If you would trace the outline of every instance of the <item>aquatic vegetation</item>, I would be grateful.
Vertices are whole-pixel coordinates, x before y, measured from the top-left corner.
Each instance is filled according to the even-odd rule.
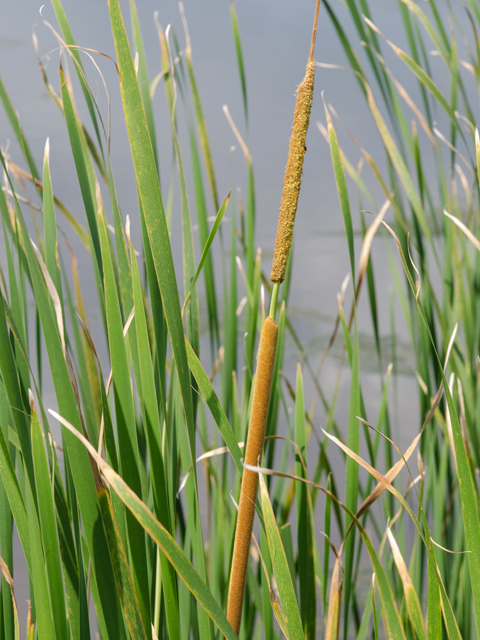
[[[319,20],[335,31],[384,148],[380,158],[353,131],[348,147],[339,112],[328,102],[319,129],[329,147],[353,290],[349,299],[347,280],[338,295],[338,315],[322,357],[306,352],[289,311],[293,235],[311,110],[314,75],[344,72],[337,66],[314,59],[315,25],[305,79],[299,87],[270,282],[255,243],[255,184],[252,156],[226,108],[225,113],[245,158],[246,196],[219,192],[187,22],[180,4],[183,34],[157,26],[162,65],[151,80],[135,0],[130,1],[131,47],[120,0],[108,0],[116,61],[78,47],[60,0],[51,0],[59,28],[51,27],[61,48],[58,84],[40,57],[40,69],[47,92],[60,110],[59,125],[67,129],[86,225],[57,197],[48,139],[40,169],[2,81],[0,99],[23,158],[0,153],[4,177],[0,208],[5,249],[0,271],[0,639],[19,638],[26,623],[28,639],[51,640],[99,638],[315,638],[477,638],[480,619],[480,530],[477,474],[480,467],[479,353],[480,343],[479,139],[475,116],[480,77],[479,9],[475,0],[447,5],[399,0],[397,9],[403,32],[380,26],[367,0],[322,3]],[[104,64],[115,65],[138,194],[138,211],[123,212],[111,160],[110,113],[99,106],[95,85]],[[394,298],[405,316],[418,385],[419,421],[406,429],[404,411],[418,401],[401,393]],[[370,314],[377,384],[376,412],[372,417],[361,365],[359,320],[366,307]],[[172,163],[171,176],[160,176],[158,118],[151,95],[164,88]],[[28,573],[30,607],[26,621],[19,613],[14,560],[15,526]],[[394,289],[389,298],[378,292],[374,262],[378,239],[384,239]],[[239,22],[233,1],[230,6],[245,122],[250,118]],[[285,342],[295,345],[298,361],[295,384],[284,372]],[[101,333],[92,330],[92,308],[84,300],[85,286],[97,293]],[[182,261],[172,253],[172,214],[181,219]],[[92,280],[87,282],[77,260],[78,246],[90,254]],[[334,344],[336,375],[324,392],[325,363]],[[339,407],[340,385],[349,385],[349,407]],[[390,317],[389,341],[379,316],[384,309]],[[399,62],[415,83],[400,83]],[[354,42],[345,21],[351,19],[359,42]],[[215,269],[214,253],[221,258],[222,270]],[[57,403],[51,405],[50,381]]]

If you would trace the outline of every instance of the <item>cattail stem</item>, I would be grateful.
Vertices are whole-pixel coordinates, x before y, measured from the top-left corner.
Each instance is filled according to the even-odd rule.
[[[269,313],[269,317],[273,320],[275,320],[277,299],[279,291],[280,283],[276,282],[272,286],[271,300]]]
[[[258,485],[258,474],[254,472],[244,469],[242,481],[229,587],[227,610],[227,618],[237,635],[240,628],[247,568],[252,534]],[[256,465],[260,462],[262,456],[274,366],[277,341],[278,325],[271,317],[267,317],[263,323],[257,357],[257,366],[251,414],[245,454],[245,464]]]
[[[317,27],[318,19],[320,4],[320,0],[317,0],[314,22],[311,40],[310,51],[308,61],[309,63],[313,61],[314,48],[315,46],[317,31]]]

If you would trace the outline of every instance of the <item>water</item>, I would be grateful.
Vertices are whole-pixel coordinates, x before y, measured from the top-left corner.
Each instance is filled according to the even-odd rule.
[[[221,108],[226,103],[250,150],[255,168],[257,216],[256,244],[262,248],[265,271],[269,272],[295,98],[294,91],[302,79],[309,48],[314,2],[291,2],[259,3],[252,0],[237,3],[248,89],[250,127],[245,131],[241,93],[231,29],[229,3],[224,0],[211,0],[207,3],[184,0],[192,43],[193,60],[201,93],[217,175],[218,194],[222,200],[234,183],[245,189],[245,171],[243,157]],[[290,306],[292,322],[316,367],[332,330],[337,310],[337,294],[349,269],[348,252],[328,148],[315,123],[326,119],[320,93],[333,104],[343,123],[379,163],[383,157],[383,147],[358,85],[351,73],[318,69],[302,188],[296,226],[296,240]],[[84,212],[64,121],[47,93],[38,70],[31,35],[36,33],[41,56],[58,47],[54,37],[41,20],[38,1],[3,0],[0,30],[0,73],[16,109],[37,163],[41,167],[46,137],[50,138],[52,180],[55,193],[85,223]],[[96,56],[107,83],[111,102],[112,162],[121,209],[132,216],[134,242],[139,240],[136,188],[115,70],[111,62]],[[417,384],[413,376],[414,358],[399,305],[394,298],[395,331],[399,355],[398,398],[408,398],[394,424],[394,437],[404,449],[418,429]],[[106,0],[63,1],[77,44],[115,56]],[[364,290],[359,308],[358,325],[360,334],[362,383],[368,415],[374,423],[381,397],[368,303]],[[182,44],[184,40],[178,5],[172,0],[142,0],[138,6],[151,78],[160,70],[160,49],[152,17],[155,10],[163,27],[173,22]],[[387,239],[377,236],[372,245],[381,333],[388,342],[390,333],[389,300],[393,284],[386,252]],[[78,243],[74,243],[84,284],[83,288],[90,324],[102,359],[108,361],[94,287],[85,284],[91,271],[91,258]],[[321,10],[315,57],[317,61],[349,66],[327,14]],[[372,0],[371,5],[376,24],[398,45],[407,49],[396,4],[393,0]],[[154,104],[157,118],[162,181],[165,189],[170,171],[171,145],[163,87],[159,84]],[[320,381],[327,397],[332,397],[341,349],[336,346],[325,364]],[[405,66],[386,50],[387,64],[418,102],[418,90]],[[0,109],[0,143],[19,164],[21,157],[4,112]],[[347,425],[349,374],[345,371],[340,384],[337,419],[340,426]],[[171,244],[178,264],[181,250],[179,196],[176,192]],[[84,62],[106,121],[106,100],[100,79],[86,57]],[[335,123],[341,144],[354,166],[361,155],[339,123]],[[51,84],[58,90],[58,51],[53,51],[45,61]],[[25,573],[15,571],[21,621],[25,621]],[[349,38],[356,43],[358,38],[342,4],[333,3]],[[297,353],[289,342],[285,373],[293,383]],[[350,189],[354,228],[360,228],[359,203],[354,188]],[[365,178],[379,209],[384,197],[364,169]],[[54,392],[46,383],[45,406],[55,408]],[[44,18],[55,25],[54,11],[48,4],[43,11]],[[305,374],[308,403],[314,388]],[[128,25],[128,1],[122,0],[121,5]],[[60,226],[74,239],[67,223],[59,217]],[[77,90],[80,114],[89,123]],[[355,245],[357,258],[362,244],[357,235]],[[323,424],[324,415],[317,410],[317,424]],[[351,284],[346,296],[348,310],[351,298]],[[62,246],[65,262],[69,256]],[[209,215],[215,215],[211,202]],[[433,67],[440,63],[432,57]],[[391,210],[385,219],[392,220]]]

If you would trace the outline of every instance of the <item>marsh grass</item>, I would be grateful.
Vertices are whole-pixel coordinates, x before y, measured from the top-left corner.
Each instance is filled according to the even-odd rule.
[[[351,306],[343,288],[338,297],[338,316],[317,373],[292,324],[288,302],[292,262],[286,258],[273,287],[263,272],[260,252],[256,252],[254,168],[249,148],[239,137],[245,158],[246,198],[219,193],[186,19],[180,7],[185,36],[158,28],[162,65],[151,84],[135,2],[130,2],[135,57],[130,46],[119,1],[110,0],[109,8],[123,107],[138,192],[138,214],[123,215],[110,160],[109,117],[97,106],[91,78],[60,1],[52,0],[63,50],[57,84],[40,70],[67,130],[87,225],[83,226],[57,197],[48,142],[41,167],[37,165],[4,85],[0,80],[0,99],[24,158],[1,154],[5,188],[0,191],[0,210],[5,247],[0,274],[0,640],[19,639],[26,625],[29,640],[91,639],[92,602],[99,636],[103,639],[214,638],[246,638],[380,638],[407,639],[477,638],[480,615],[480,532],[477,476],[480,465],[479,326],[478,161],[480,153],[472,96],[479,89],[480,59],[477,45],[480,11],[475,0],[449,7],[447,21],[433,0],[421,5],[405,0],[397,3],[409,49],[403,50],[376,25],[367,0],[345,2],[359,39],[350,43],[333,2],[326,1],[322,18],[336,31],[384,146],[385,157],[374,157],[358,143],[355,157],[347,158],[335,110],[327,102],[321,130],[330,148],[354,292]],[[414,355],[420,414],[404,452],[390,439],[396,404],[390,393],[398,372],[397,345],[387,351],[379,323],[379,306],[393,304],[376,293],[373,235],[384,229],[395,295],[404,314]],[[261,490],[255,506],[259,524],[256,536],[242,535],[247,554],[244,602],[233,629],[226,614],[241,477],[245,472]],[[271,388],[261,401],[266,444],[260,468],[263,434],[252,459],[242,452],[256,404],[254,376],[258,328],[275,325],[276,352],[269,350]],[[369,306],[379,374],[378,414],[369,416],[363,388],[357,310],[361,304]],[[90,254],[103,335],[93,338],[75,253],[59,251],[59,219]],[[171,183],[160,177],[152,88],[165,87],[173,160]],[[26,560],[31,607],[27,620],[19,620],[13,559],[14,525]],[[403,63],[418,83],[418,105],[386,65],[386,49]],[[231,16],[246,124],[250,115],[239,24],[232,1]],[[323,365],[335,340],[342,340],[342,353],[332,394],[323,393]],[[172,211],[181,217],[183,263],[176,273],[170,240]],[[286,339],[297,345],[299,361],[295,383],[282,373]],[[348,419],[340,424],[338,401],[343,369],[350,369]],[[41,369],[49,370],[56,397],[56,410],[44,405],[46,379]],[[200,340],[200,297],[205,291],[209,338]],[[433,46],[443,70],[441,83],[427,53]],[[186,113],[187,147],[178,144],[181,115]],[[382,189],[384,202],[375,203],[370,192],[371,179]],[[135,249],[129,232],[134,222],[141,230],[141,242]],[[213,267],[212,253],[221,253],[224,267],[219,275]],[[367,591],[361,585],[366,565],[374,572]],[[265,297],[273,296],[273,317],[265,319]],[[354,231],[362,228],[362,252],[355,251]],[[232,225],[230,237],[221,230],[227,209]],[[199,224],[200,253],[196,256],[193,223]],[[80,121],[78,100],[84,101],[89,122]],[[108,365],[102,363],[100,339],[108,347]],[[400,419],[411,399],[399,396]],[[52,435],[54,421],[61,426],[61,442]],[[193,185],[187,182],[186,162],[192,165]],[[246,334],[241,358],[237,335]],[[370,223],[364,199],[376,215]],[[180,199],[177,203],[173,181],[178,179]],[[315,390],[310,409],[306,392]],[[434,167],[426,167],[427,149]]]

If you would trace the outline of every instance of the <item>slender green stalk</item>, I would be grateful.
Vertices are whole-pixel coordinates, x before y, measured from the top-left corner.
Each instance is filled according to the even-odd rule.
[[[280,282],[275,282],[272,287],[271,300],[269,313],[269,317],[273,320],[275,320],[278,295],[280,286]]]

